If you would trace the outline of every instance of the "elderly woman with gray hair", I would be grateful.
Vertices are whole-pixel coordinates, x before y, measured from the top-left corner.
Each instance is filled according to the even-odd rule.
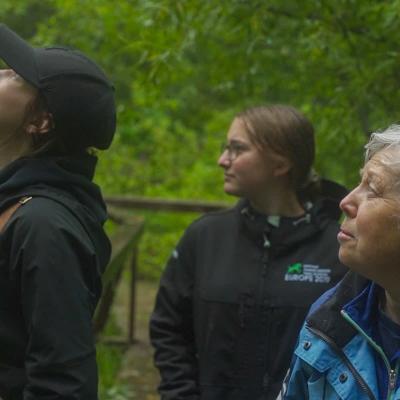
[[[400,354],[400,145],[400,125],[394,125],[380,133],[373,133],[366,147],[365,165],[361,173],[361,183],[341,201],[340,207],[346,215],[337,238],[340,244],[339,259],[352,270],[336,287],[328,291],[313,305],[300,334],[298,343],[283,393],[283,399],[326,399],[400,399],[400,382],[399,378]]]

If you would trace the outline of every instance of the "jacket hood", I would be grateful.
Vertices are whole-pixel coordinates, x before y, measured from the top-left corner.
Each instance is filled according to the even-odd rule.
[[[325,230],[329,224],[334,224],[335,230],[337,225],[336,219],[328,212],[327,212],[323,202],[316,204],[307,203],[305,207],[305,214],[298,217],[269,216],[258,212],[252,207],[247,199],[240,199],[236,206],[236,211],[239,215],[239,220],[242,227],[252,239],[261,246],[265,245],[265,238],[273,245],[276,254],[288,251],[291,246],[298,246],[300,242],[305,241]],[[297,227],[301,229],[293,229]]]
[[[54,188],[77,200],[80,203],[87,207],[88,211],[97,219],[100,224],[104,223],[107,217],[106,206],[102,197],[101,192],[98,186],[92,182],[97,161],[96,157],[89,155],[80,155],[80,156],[64,158],[60,157],[48,158],[25,158],[19,159],[11,163],[0,171],[0,209],[17,197],[43,193],[43,196]]]
[[[0,171],[0,211],[24,196],[41,197],[49,198],[65,206],[80,222],[91,239],[103,269],[107,265],[111,251],[110,243],[102,227],[107,217],[106,206],[102,197],[99,187],[91,181],[94,174],[97,158],[89,154],[76,157],[60,158],[27,158],[16,160]]]
[[[320,179],[320,194],[316,200],[314,206],[318,214],[327,216],[338,221],[342,213],[339,205],[341,201],[349,192],[347,188],[333,181],[326,179]]]

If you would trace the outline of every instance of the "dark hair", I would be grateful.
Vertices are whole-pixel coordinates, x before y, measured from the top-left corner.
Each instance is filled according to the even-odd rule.
[[[301,201],[311,200],[318,194],[318,177],[312,168],[315,156],[315,149],[314,128],[310,121],[301,113],[293,107],[284,105],[270,105],[250,108],[238,114],[237,117],[243,121],[251,141],[262,150],[270,149],[287,158],[291,161],[293,165],[289,173],[290,180]]]

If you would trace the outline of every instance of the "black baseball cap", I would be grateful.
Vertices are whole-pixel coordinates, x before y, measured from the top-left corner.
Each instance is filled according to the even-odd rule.
[[[113,86],[99,66],[93,61],[79,51],[64,47],[53,47],[37,48],[33,47],[5,25],[0,23],[0,58],[12,69],[24,79],[39,90],[46,100],[49,111],[52,113],[56,132],[60,130],[67,139],[78,140],[84,147],[95,147],[99,149],[105,149],[110,146],[116,129],[116,111]]]

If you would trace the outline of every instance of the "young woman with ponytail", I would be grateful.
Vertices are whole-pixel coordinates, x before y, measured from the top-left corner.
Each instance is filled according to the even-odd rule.
[[[338,246],[337,240],[339,211],[338,205],[347,190],[332,182],[318,179],[312,168],[315,150],[313,126],[303,114],[289,106],[274,105],[251,108],[236,115],[230,127],[217,164],[224,170],[224,192],[241,198],[233,208],[203,216],[188,227],[169,260],[162,278],[150,326],[151,337],[155,352],[155,362],[162,376],[159,391],[163,400],[248,400],[275,399],[287,370],[299,330],[309,307],[319,295],[338,282],[346,271],[337,258]]]

